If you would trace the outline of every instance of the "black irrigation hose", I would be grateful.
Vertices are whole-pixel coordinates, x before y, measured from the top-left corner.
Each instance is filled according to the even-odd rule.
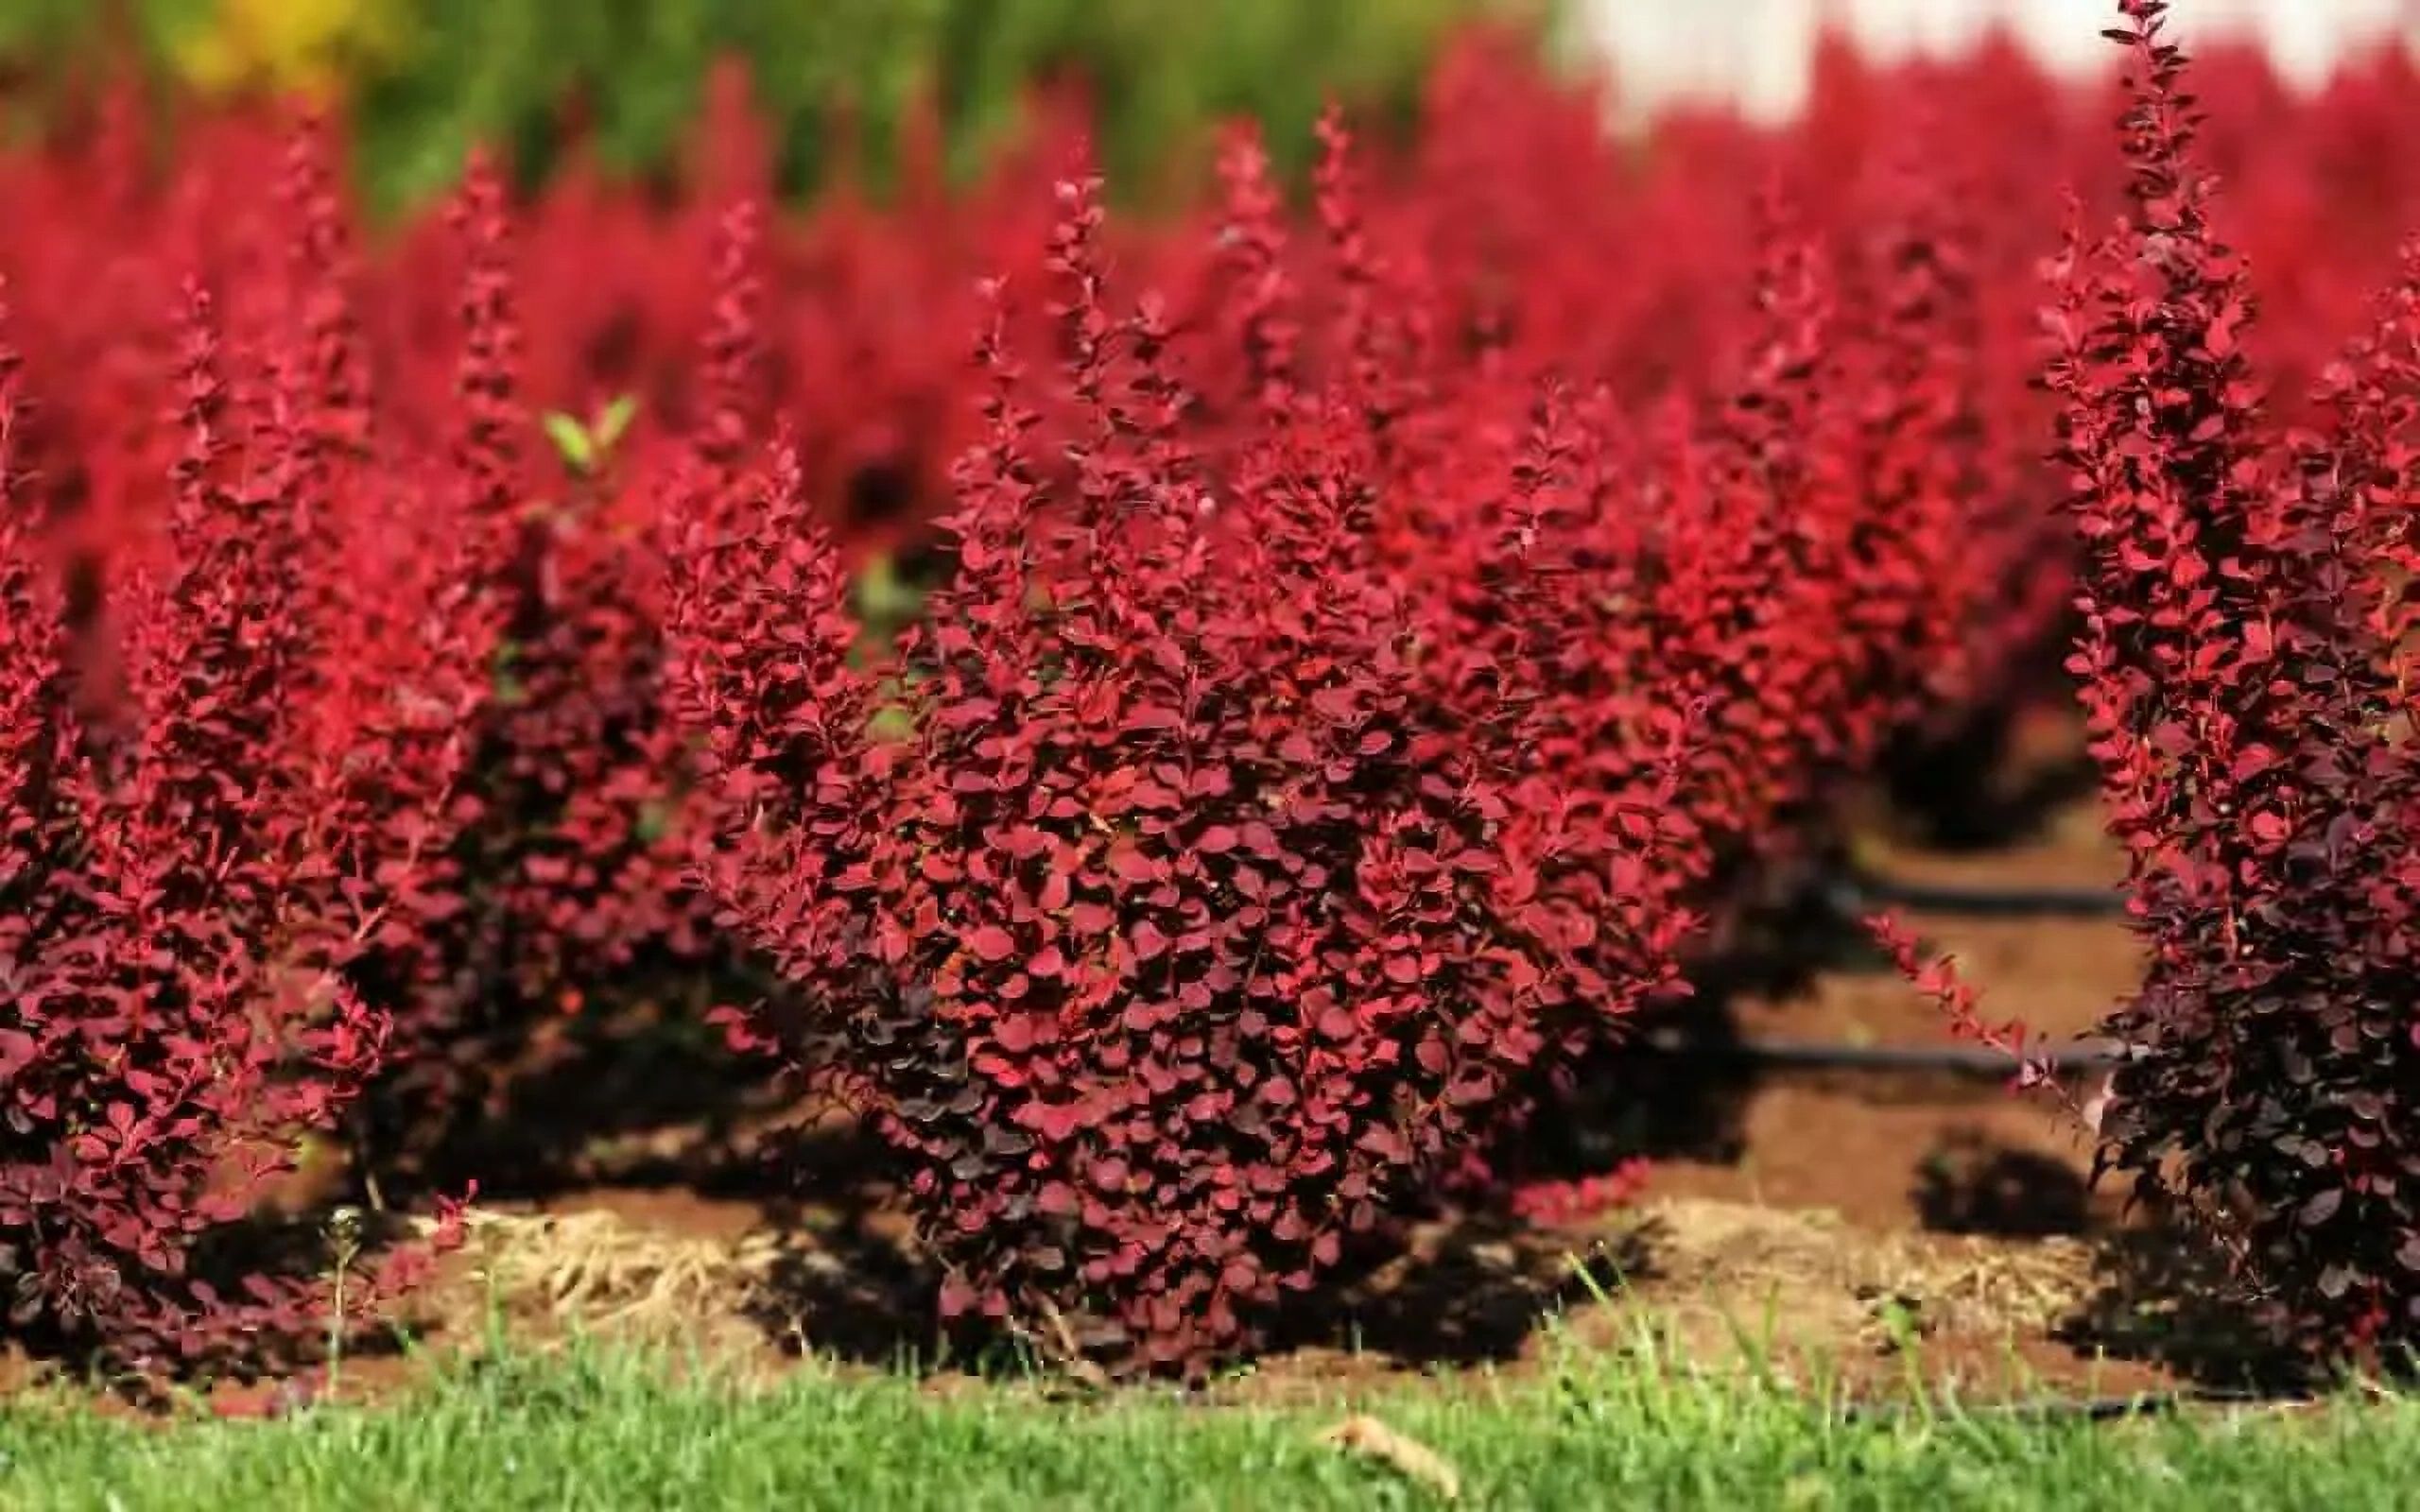
[[[1635,1044],[1651,1053],[1685,1059],[1725,1061],[1757,1066],[1851,1071],[1941,1073],[2003,1079],[2018,1072],[2018,1061],[2002,1052],[1978,1046],[1881,1046],[1757,1039],[1738,1040],[1705,1040],[1676,1030],[1658,1030],[1642,1037]],[[2087,1041],[2042,1051],[2034,1059],[2057,1073],[2079,1073],[2114,1067],[2127,1058],[2122,1047],[2107,1041]]]
[[[1833,905],[1853,918],[1881,908],[2004,919],[2113,919],[2124,916],[2126,896],[2116,887],[1999,887],[1938,885],[1888,878],[1861,871],[1841,880]]]

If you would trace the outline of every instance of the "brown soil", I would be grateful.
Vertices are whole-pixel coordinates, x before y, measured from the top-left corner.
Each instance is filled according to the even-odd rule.
[[[2181,1379],[2156,1363],[2187,1326],[2168,1280],[2146,1279],[2130,1257],[2173,1250],[2127,1229],[2112,1201],[2087,1193],[2082,1143],[2051,1110],[1976,1080],[1893,1073],[1768,1075],[1736,1089],[1737,1157],[1662,1160],[1641,1205],[1578,1227],[1547,1229],[1468,1216],[1428,1222],[1297,1327],[1298,1344],[1215,1391],[1224,1400],[1331,1400],[1445,1365],[1532,1369],[1560,1335],[1586,1346],[1650,1347],[1698,1366],[1766,1369],[1791,1380],[1830,1379],[1859,1394],[1892,1394],[1917,1378],[1989,1394],[2105,1394],[2154,1389]],[[872,1195],[828,1207],[702,1194],[739,1188],[694,1180],[690,1185],[602,1187],[482,1211],[469,1243],[416,1308],[415,1328],[439,1348],[475,1349],[493,1322],[533,1347],[580,1332],[701,1348],[749,1371],[779,1371],[807,1349],[876,1368],[902,1356],[935,1357],[929,1293],[903,1223]],[[1913,928],[1960,957],[1995,1018],[2021,1018],[2051,1036],[2084,1033],[2135,979],[2136,952],[2118,920],[1996,919],[1910,914]],[[1726,1005],[1741,1034],[1881,1045],[1939,1044],[1949,1037],[1930,1005],[1883,967],[1863,963],[1819,971],[1802,991],[1742,997]],[[1876,850],[1869,863],[1911,881],[1999,885],[2110,884],[2119,866],[2086,808],[2064,815],[2035,841],[1980,858]],[[698,1170],[697,1130],[666,1129],[637,1142],[655,1171]],[[380,1394],[417,1369],[389,1358],[347,1361],[346,1394]],[[317,1388],[292,1384],[222,1390],[220,1411],[275,1411]],[[944,1370],[934,1390],[995,1389]]]
[[[1735,1160],[1668,1160],[1657,1167],[1655,1193],[1834,1212],[1864,1228],[1886,1231],[1933,1226],[2034,1232],[2074,1231],[2108,1206],[2087,1201],[2081,1186],[2090,1161],[2081,1131],[2049,1102],[2014,1098],[1990,1086],[1944,1076],[1829,1072],[1769,1074],[1748,1090],[1739,1115],[1743,1146]],[[2139,976],[2140,952],[2120,919],[1997,919],[1908,911],[1898,917],[1934,950],[1955,958],[1991,1021],[2017,1020],[2052,1041],[2087,1035]],[[1824,971],[1799,991],[1740,997],[1728,1005],[1742,1037],[1876,1046],[1946,1045],[1957,1041],[1937,1008],[1884,964]],[[1871,847],[1868,864],[1894,878],[1931,885],[2011,888],[2115,885],[2123,865],[2086,805],[2063,813],[2038,841],[1979,857]]]

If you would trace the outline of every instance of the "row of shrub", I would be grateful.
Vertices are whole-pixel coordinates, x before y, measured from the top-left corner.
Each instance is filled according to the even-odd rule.
[[[2335,363],[2411,196],[2392,167],[2329,153],[2395,129],[2415,96],[2392,60],[2311,106],[2283,102],[2242,58],[2211,69],[2242,112],[2199,143],[2153,5],[2132,0],[2124,158],[2107,162],[2098,99],[2063,96],[2010,53],[1895,73],[1832,57],[1811,118],[1786,134],[1684,119],[1634,159],[1515,49],[1479,38],[1441,64],[1413,149],[1368,152],[1329,117],[1307,205],[1290,212],[1255,133],[1229,138],[1217,198],[1170,224],[1113,226],[1072,131],[957,198],[928,179],[897,207],[769,215],[769,152],[730,85],[672,203],[633,199],[575,175],[522,205],[477,162],[446,217],[365,251],[320,131],[204,120],[163,178],[115,131],[0,163],[12,204],[0,658],[2,1247],[22,1327],[147,1366],[251,1346],[323,1298],[268,1275],[231,1300],[218,1238],[313,1129],[348,1128],[366,1179],[427,1187],[425,1153],[564,1017],[600,1023],[633,997],[733,1006],[731,1035],[846,1099],[883,1151],[952,1314],[1125,1366],[1191,1370],[1247,1350],[1363,1236],[1443,1190],[1477,1193],[1557,1079],[1684,984],[1764,875],[1824,848],[1840,798],[1884,757],[1994,706],[2079,604],[2078,671],[2156,965],[2112,1026],[2132,1046],[2103,1158],[2208,1216],[2297,1340],[2327,1353],[2410,1337],[2414,1287],[2407,877],[2403,647],[2411,300]],[[2325,185],[2263,328],[2192,153],[2258,141]],[[917,623],[871,644],[849,599],[873,517],[947,563]],[[2043,366],[2037,255],[2054,246],[2063,175],[2118,232],[2073,237]],[[2272,435],[2245,353],[2321,383]]]

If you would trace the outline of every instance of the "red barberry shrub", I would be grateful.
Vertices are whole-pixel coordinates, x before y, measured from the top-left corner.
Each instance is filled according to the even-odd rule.
[[[396,991],[393,1068],[376,1088],[369,1133],[377,1158],[408,1163],[430,1157],[473,1120],[504,1112],[513,1078],[559,1057],[563,1035],[593,1028],[603,1012],[686,989],[678,973],[712,972],[713,943],[698,896],[682,881],[687,854],[685,754],[660,704],[662,586],[643,490],[628,486],[635,469],[595,437],[577,454],[544,461],[530,454],[541,430],[520,397],[521,332],[507,206],[493,168],[475,163],[456,213],[464,246],[458,416],[441,515],[458,538],[454,581],[434,580],[438,592],[458,595],[498,638],[482,686],[444,864],[443,907],[424,912]]]
[[[2116,833],[2127,844],[2135,920],[2152,954],[2144,987],[2108,1023],[2135,1056],[2118,1074],[2100,1157],[2150,1192],[2180,1196],[2222,1215],[2273,1316],[2293,1343],[2331,1356],[2420,1334],[2420,1048],[2410,987],[2420,875],[2410,859],[2420,757],[2411,743],[2399,673],[2409,650],[2375,634],[2393,594],[2370,524],[2401,518],[2412,498],[2408,306],[2390,309],[2386,334],[2328,386],[2318,430],[2282,435],[2270,423],[2247,346],[2255,307],[2242,260],[2212,230],[2212,180],[2194,157],[2199,119],[2160,0],[2123,0],[2130,67],[2123,136],[2130,175],[2127,216],[2106,239],[2069,248],[2057,318],[2061,350],[2048,375],[2063,403],[2062,443],[2086,557],[2082,593],[2084,630],[2074,657]]]
[[[1250,1344],[1353,1235],[1454,1181],[1512,1176],[1498,1149],[1578,1051],[1616,1031],[1833,841],[1843,803],[1893,748],[2014,708],[2087,558],[2083,670],[2160,969],[2122,1026],[2151,1044],[2112,1158],[2187,1190],[2290,1210],[2256,1244],[2281,1297],[2306,1276],[2340,1331],[2383,1337],[2409,1237],[2392,967],[2402,960],[2410,620],[2413,283],[2309,398],[2255,399],[2247,374],[2327,371],[2419,198],[2409,61],[2369,61],[2306,101],[2248,53],[2226,57],[2203,152],[2239,187],[2229,222],[2186,169],[2174,104],[2142,107],[2127,230],[2076,264],[2062,365],[2034,387],[2040,243],[2062,176],[2092,211],[2126,194],[2085,106],[2008,48],[1905,67],[1824,49],[1805,119],[1783,130],[1694,110],[1610,146],[1598,94],[1547,86],[1523,48],[1479,36],[1442,61],[1408,147],[1356,155],[1332,116],[1299,215],[1245,132],[1222,158],[1223,198],[1132,227],[1046,193],[1072,154],[1069,112],[963,187],[911,138],[895,191],[771,209],[769,151],[727,71],[687,172],[637,191],[569,145],[570,170],[514,203],[479,169],[458,212],[362,236],[342,195],[339,144],[252,110],[192,110],[163,154],[128,100],[47,143],[0,147],[1,246],[34,404],[13,408],[0,693],[0,945],[16,976],[9,1169],[29,1174],[206,1065],[215,1089],[145,1170],[173,1185],[348,1108],[377,1177],[424,1179],[471,1119],[592,1077],[603,1040],[665,1049],[753,948],[783,988],[743,1028],[852,1098],[893,1155],[957,1307],[1065,1325],[1126,1361],[1192,1365]],[[951,582],[896,650],[866,650],[850,574],[873,552],[921,545]],[[92,1280],[10,1232],[47,1317],[101,1320]],[[71,1230],[130,1297],[179,1288],[122,1260],[153,1222]],[[985,301],[978,272],[1060,297]],[[2081,534],[2053,505],[2079,474]],[[2038,455],[2064,405],[2066,455]]]
[[[1044,399],[1079,419],[1063,469],[1041,467],[1032,448],[1040,391],[992,335],[990,438],[963,465],[952,535],[959,571],[880,679],[851,670],[828,542],[797,527],[796,466],[776,467],[768,509],[700,512],[688,547],[679,664],[725,798],[726,845],[711,869],[718,898],[841,1032],[814,1038],[896,1157],[927,1242],[947,1270],[944,1311],[1063,1325],[1063,1336],[1128,1364],[1197,1367],[1258,1337],[1282,1292],[1305,1288],[1417,1186],[1581,1015],[1618,1012],[1642,985],[1592,978],[1580,956],[1588,935],[1546,878],[1574,841],[1564,804],[1528,807],[1519,761],[1538,726],[1517,689],[1441,697],[1439,674],[1419,660],[1421,622],[1374,549],[1385,432],[1406,389],[1379,339],[1354,348],[1337,383],[1263,406],[1214,459],[1197,453],[1157,303],[1116,317],[1106,302],[1091,186],[1066,184],[1051,249],[1065,388]],[[1524,567],[1508,549],[1497,591],[1518,594]],[[877,736],[869,717],[881,703],[906,733]]]
[[[1727,734],[1705,747],[1717,764],[1708,782],[1726,860],[1781,838],[1774,822],[1805,800],[1810,775],[1850,754],[1847,658],[1858,653],[1843,623],[1849,589],[1846,531],[1858,501],[1847,446],[1849,415],[1838,365],[1841,333],[1831,261],[1826,249],[1773,211],[1754,285],[1757,311],[1738,377],[1707,429],[1703,513],[1684,521],[1684,550],[1698,556],[1705,592],[1676,600],[1690,621],[1680,676]]]
[[[1842,783],[1867,770],[1893,726],[1912,716],[1932,644],[1909,628],[1943,608],[1927,568],[1944,541],[1941,518],[1967,503],[1961,495],[1927,501],[1892,471],[1919,421],[1876,392],[1873,371],[1888,360],[1890,338],[1848,318],[1831,250],[1777,205],[1768,207],[1748,318],[1734,332],[1734,370],[1708,401],[1676,403],[1651,431],[1630,470],[1653,516],[1637,533],[1624,597],[1636,626],[1616,638],[1635,659],[1627,684],[1689,717],[1675,800],[1695,841],[1691,876],[1678,880],[1686,902],[1721,914],[1742,902],[1746,881],[1807,847]]]
[[[1510,1206],[1516,1214],[1540,1225],[1568,1227],[1584,1225],[1601,1218],[1605,1213],[1635,1202],[1651,1177],[1647,1162],[1633,1159],[1603,1175],[1567,1181],[1542,1181],[1522,1185],[1512,1194]]]
[[[317,554],[308,523],[336,505],[295,420],[308,404],[237,401],[212,298],[196,285],[179,325],[183,351],[177,422],[184,437],[162,541],[112,562],[111,620],[124,634],[124,732],[80,726],[60,599],[13,473],[0,468],[0,595],[5,595],[5,743],[0,983],[0,1260],[14,1325],[147,1370],[294,1338],[320,1309],[317,1280],[248,1272],[241,1301],[222,1291],[209,1246],[294,1160],[301,1136],[329,1127],[381,1063],[389,1022],[345,976],[413,885],[415,843],[443,804],[461,712],[442,657],[387,647],[393,679],[372,686],[368,659],[338,668],[360,628],[346,622],[337,593],[343,563]],[[15,435],[15,360],[0,378],[0,435]],[[263,369],[301,375],[300,362],[271,355]],[[384,767],[408,760],[417,769],[389,787]],[[342,689],[342,712],[320,701]]]
[[[1849,678],[1850,694],[1873,726],[1850,754],[1856,766],[1871,762],[1883,739],[1900,731],[1918,732],[1973,701],[2004,629],[1997,618],[2000,576],[2024,570],[2033,540],[1995,534],[2011,506],[1991,496],[1983,449],[1991,431],[1979,368],[1982,347],[1973,234],[1950,193],[1912,168],[1892,171],[1870,231],[1852,254],[1858,278],[1850,294],[1860,336],[1847,351],[1845,383],[1856,403],[1856,507],[1844,544],[1847,639],[1865,655]]]
[[[1376,231],[1339,119],[1323,121],[1316,207],[1328,269],[1348,293],[1326,317],[1307,319],[1306,272],[1275,220],[1255,146],[1242,141],[1228,158],[1229,216],[1219,236],[1229,251],[1237,314],[1224,321],[1245,355],[1246,387],[1270,418],[1346,398],[1369,418],[1374,469],[1368,530],[1390,591],[1413,627],[1418,664],[1450,719],[1495,735],[1512,789],[1510,826],[1530,833],[1509,845],[1539,858],[1538,906],[1556,914],[1582,988],[1617,1023],[1644,994],[1668,985],[1668,967],[1694,920],[1683,899],[1699,838],[1675,813],[1688,723],[1644,644],[1632,478],[1615,459],[1620,423],[1602,390],[1577,402],[1558,379],[1521,376],[1496,348],[1472,363],[1437,346],[1453,291],[1421,271],[1426,258]]]

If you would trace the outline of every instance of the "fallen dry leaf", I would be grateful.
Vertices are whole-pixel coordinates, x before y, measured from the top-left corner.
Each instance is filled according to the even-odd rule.
[[[1372,1416],[1354,1415],[1321,1435],[1321,1442],[1384,1462],[1402,1474],[1427,1486],[1444,1501],[1459,1500],[1461,1480],[1451,1465],[1431,1449],[1397,1432]]]

